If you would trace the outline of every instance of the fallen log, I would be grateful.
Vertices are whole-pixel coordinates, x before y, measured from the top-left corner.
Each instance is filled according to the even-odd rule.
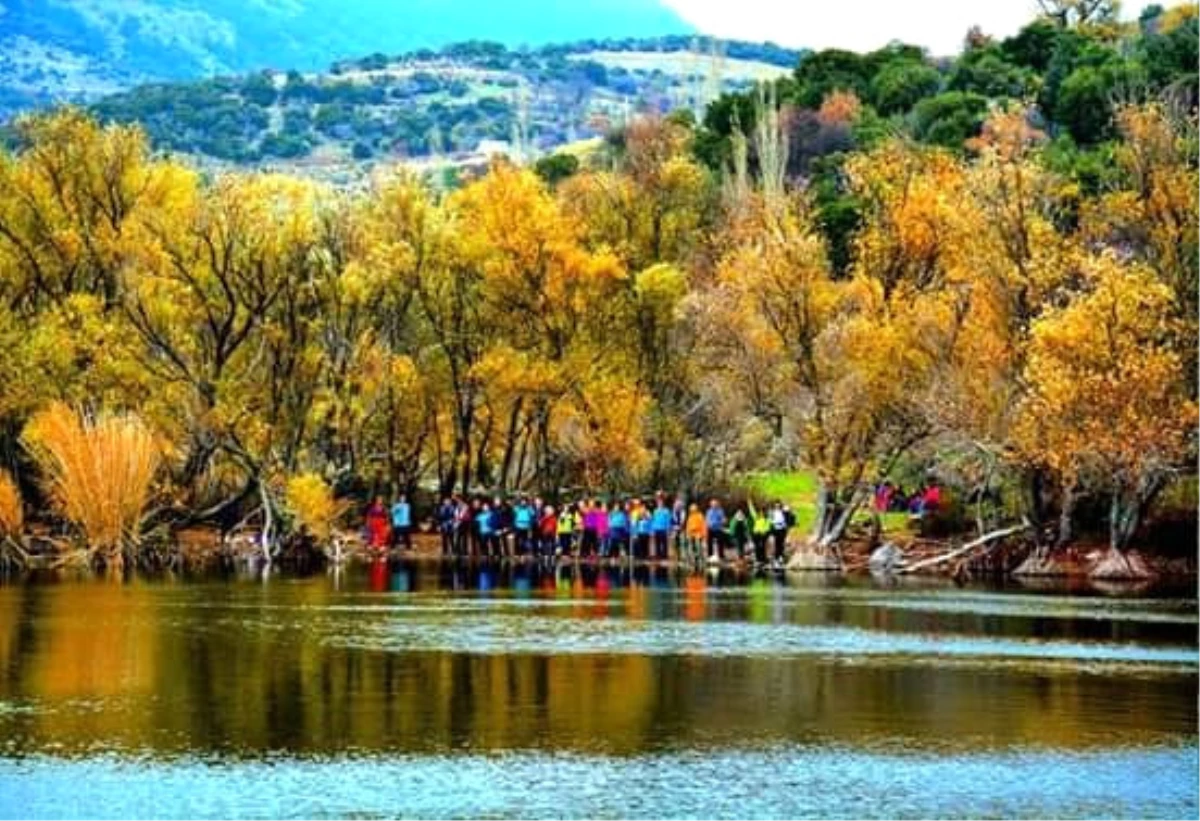
[[[902,574],[908,574],[927,567],[938,565],[964,555],[978,548],[1031,528],[1030,523],[1026,520],[1019,525],[990,532],[960,547],[937,556],[901,566],[896,570]]]

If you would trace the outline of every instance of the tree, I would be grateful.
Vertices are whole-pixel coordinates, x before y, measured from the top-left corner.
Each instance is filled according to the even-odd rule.
[[[1086,206],[1084,210],[1084,236],[1130,254],[1145,263],[1171,291],[1178,332],[1176,348],[1183,358],[1192,397],[1196,396],[1198,291],[1200,287],[1200,257],[1197,225],[1200,204],[1195,113],[1174,111],[1164,104],[1155,103],[1141,106],[1125,106],[1117,110],[1116,121],[1122,139],[1115,152],[1114,163],[1122,176],[1117,187]]]
[[[1176,90],[1188,93],[1194,102],[1195,96],[1193,77],[1200,41],[1200,22],[1195,4],[1183,3],[1152,18],[1154,23],[1153,30],[1145,31],[1136,45],[1140,53],[1139,60],[1144,66],[1150,82],[1155,88]],[[1150,11],[1150,6],[1142,14]]]
[[[1071,198],[1070,188],[1041,165],[1039,153],[1046,135],[1031,126],[1027,111],[1017,109],[992,114],[972,147],[978,156],[966,173],[966,200],[960,208],[961,278],[967,299],[953,358],[940,378],[942,389],[930,409],[938,429],[984,461],[985,469],[976,494],[983,494],[1005,454],[1012,453],[1013,410],[1026,390],[1023,376],[1031,329],[1044,307],[1063,300],[1075,268],[1076,243],[1058,229]],[[1044,498],[1048,477],[1039,465],[1017,463],[1014,484],[1023,489],[1022,513],[1041,527],[1047,514]],[[1069,480],[1060,489],[1059,543],[1069,542],[1077,488]]]
[[[1047,69],[1057,42],[1059,29],[1047,19],[1043,18],[1027,24],[1015,35],[1002,41],[1000,46],[1009,61],[1015,65],[1030,68],[1040,73]]]
[[[539,159],[535,165],[535,171],[548,186],[555,187],[563,180],[575,174],[579,169],[579,161],[577,157],[571,154],[563,153],[555,153]]]
[[[978,134],[984,120],[988,107],[987,98],[974,93],[951,91],[924,99],[917,103],[913,111],[913,133],[920,141],[953,149],[961,149],[966,141]]]
[[[313,187],[290,179],[264,176],[220,179],[211,189],[202,190],[193,182],[182,187],[172,205],[141,216],[138,229],[143,240],[136,251],[136,273],[128,284],[123,306],[125,317],[143,343],[136,361],[165,388],[154,396],[152,417],[175,442],[186,443],[186,453],[174,481],[189,489],[208,471],[216,454],[229,458],[243,474],[246,488],[257,488],[266,509],[272,505],[267,482],[273,459],[273,431],[261,418],[262,380],[261,335],[289,280],[309,276],[316,258],[311,255],[317,223]]]
[[[509,384],[509,415],[498,479],[506,486],[514,461],[522,414],[528,413],[536,476],[547,477],[552,448],[552,420],[557,404],[563,401],[594,421],[593,383],[613,366],[622,341],[611,333],[624,319],[623,301],[627,293],[625,269],[612,253],[590,252],[582,243],[582,227],[561,209],[534,174],[500,163],[478,182],[457,193],[449,204],[468,229],[460,238],[463,260],[482,273],[480,289],[484,311],[496,320],[499,345],[491,355],[502,357]],[[485,358],[480,368],[497,367],[497,360]]]
[[[1058,94],[1055,110],[1055,117],[1065,125],[1075,140],[1081,144],[1093,144],[1111,136],[1113,132],[1113,102],[1121,97],[1136,96],[1146,84],[1145,75],[1136,64],[1114,61],[1099,67],[1084,66],[1077,69],[1064,80]]]
[[[49,116],[23,119],[16,126],[18,140],[26,147],[18,156],[0,156],[0,268],[3,272],[3,294],[11,308],[26,314],[78,292],[97,294],[108,307],[116,303],[120,292],[120,271],[127,252],[124,234],[127,219],[141,204],[147,210],[161,206],[175,176],[162,166],[149,164],[145,136],[134,127],[101,127],[77,110],[65,109]]]
[[[922,63],[899,62],[890,64],[877,73],[871,81],[869,98],[872,104],[882,115],[902,114],[908,111],[921,100],[936,93],[941,85],[941,78],[936,69]]]
[[[871,73],[870,65],[859,54],[837,49],[828,49],[806,55],[799,63],[794,74],[795,85],[794,101],[806,108],[817,108],[829,93],[836,91],[850,91],[862,99],[868,96]]]
[[[1071,481],[1109,495],[1110,546],[1115,550],[1126,549],[1147,509],[1169,479],[1194,456],[1197,404],[1186,393],[1181,358],[1172,345],[1172,292],[1144,268],[1122,263],[1109,253],[1084,261],[1088,289],[1064,307],[1048,311],[1034,326],[1025,378],[1031,388],[1019,411],[1018,440],[1025,453]]]
[[[1007,61],[1005,53],[1001,47],[989,46],[965,52],[957,61],[948,83],[949,90],[971,92],[992,98],[1005,97],[1021,99],[1034,87],[1032,74]]]
[[[1079,27],[1111,20],[1116,17],[1118,6],[1117,0],[1038,0],[1038,4],[1047,18],[1062,28]]]
[[[593,245],[604,244],[618,253],[628,270],[639,270],[659,262],[684,263],[699,246],[700,231],[715,194],[709,177],[687,154],[688,131],[676,124],[659,118],[639,118],[629,125],[623,136],[624,148],[615,170],[576,174],[559,187],[559,196],[567,213],[583,226],[587,241]]]

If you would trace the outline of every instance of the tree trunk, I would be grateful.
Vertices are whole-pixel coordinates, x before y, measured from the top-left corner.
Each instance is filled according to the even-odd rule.
[[[825,532],[825,523],[829,515],[829,509],[832,503],[831,499],[836,495],[836,488],[832,492],[824,482],[820,482],[818,489],[814,522],[810,537],[812,542],[817,543],[822,539]]]
[[[526,461],[528,450],[529,442],[532,435],[532,428],[528,423],[522,428],[521,439],[521,443],[518,454],[516,472],[514,479],[514,485],[517,487],[524,487],[524,481]]]
[[[1045,520],[1045,507],[1043,495],[1045,477],[1042,469],[1034,467],[1026,475],[1026,491],[1029,508],[1029,517],[1036,533],[1040,533],[1043,524]]]
[[[841,539],[855,514],[866,496],[863,492],[856,490],[850,500],[841,507],[835,518],[831,509],[828,518],[830,522],[817,542],[818,547],[826,549],[834,545]]]
[[[1115,491],[1110,504],[1110,546],[1112,550],[1124,552],[1140,522],[1139,507],[1136,501],[1127,497],[1123,492]]]
[[[518,397],[511,410],[505,440],[504,449],[498,479],[499,487],[502,493],[507,491],[510,485],[510,477],[518,432],[518,423],[524,398]]]
[[[949,561],[965,554],[977,548],[1031,528],[1027,519],[1020,525],[991,532],[949,552],[905,566],[898,571],[905,574],[924,568],[937,565]]]
[[[260,477],[258,485],[263,511],[263,526],[260,540],[260,544],[264,560],[267,564],[271,563],[273,555],[273,522],[272,503],[265,483]]]
[[[1055,548],[1061,548],[1071,543],[1074,539],[1073,519],[1078,496],[1075,482],[1073,481],[1064,486],[1062,502],[1060,508],[1058,530],[1055,543]]]

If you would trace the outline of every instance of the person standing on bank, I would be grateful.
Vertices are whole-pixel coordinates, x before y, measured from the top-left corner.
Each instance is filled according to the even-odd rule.
[[[720,561],[725,538],[725,532],[727,521],[725,512],[718,499],[712,498],[705,516],[706,532],[706,544],[709,563],[716,563]]]
[[[450,557],[454,552],[454,528],[456,516],[456,506],[451,497],[445,497],[438,508],[436,516],[438,529],[441,539],[442,557]]]
[[[365,517],[366,534],[368,546],[381,551],[385,550],[388,544],[387,532],[388,528],[388,519],[382,498],[377,496],[368,508]]]
[[[666,505],[664,497],[659,493],[656,506],[651,516],[651,530],[653,535],[655,559],[664,560],[668,559],[668,544],[669,536],[672,526],[672,512]]]
[[[791,512],[790,507],[777,501],[773,506],[770,514],[772,534],[774,545],[774,563],[777,567],[782,566],[786,548],[788,532],[794,523],[794,516]]]
[[[412,550],[411,533],[411,507],[405,494],[400,494],[398,500],[392,505],[390,513],[392,530],[391,535],[391,547],[401,546],[406,550]]]

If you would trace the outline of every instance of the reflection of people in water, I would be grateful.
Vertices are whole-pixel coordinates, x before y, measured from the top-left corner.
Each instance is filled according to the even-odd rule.
[[[390,589],[394,592],[401,592],[406,593],[411,591],[411,574],[408,568],[402,565],[399,565],[392,571]]]
[[[369,589],[373,592],[386,592],[388,587],[388,568],[386,560],[382,558],[378,558],[370,564],[368,583]]]
[[[751,582],[748,589],[749,607],[749,621],[757,623],[766,623],[771,621],[771,598],[773,585],[764,579],[758,578]]]
[[[707,583],[704,575],[688,575],[684,585],[684,618],[689,621],[701,621],[705,620]]]

